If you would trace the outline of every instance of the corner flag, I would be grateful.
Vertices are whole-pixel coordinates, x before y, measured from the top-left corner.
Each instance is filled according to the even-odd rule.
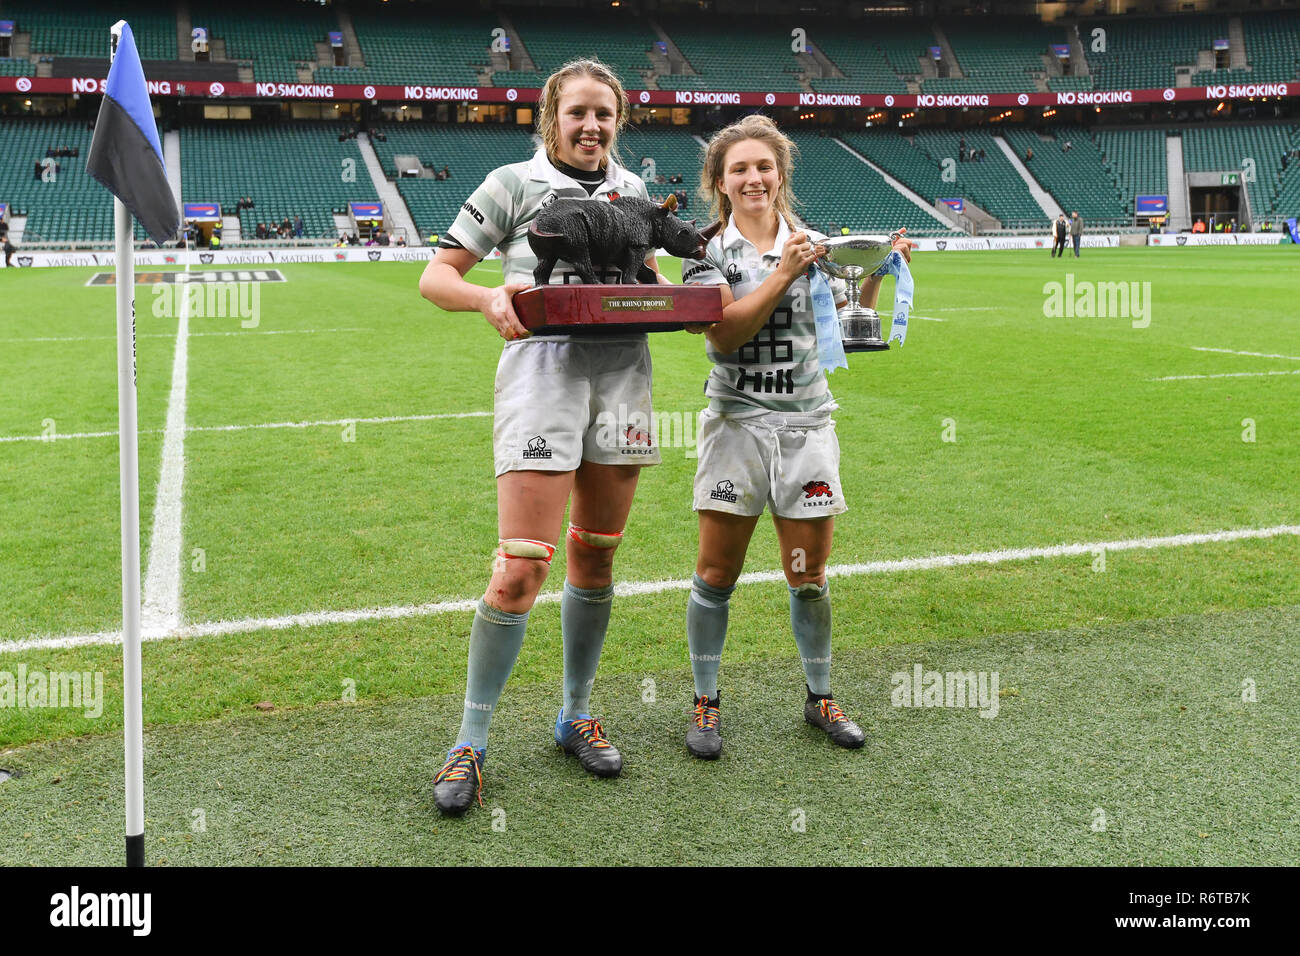
[[[135,321],[132,212],[159,245],[175,236],[181,219],[169,185],[142,68],[131,30],[124,20],[116,22],[111,29],[111,65],[87,160],[87,171],[114,194],[115,261],[122,569],[124,756],[127,866],[144,866],[143,745],[138,444],[138,428],[135,355]]]
[[[165,166],[141,63],[130,26],[121,20],[120,38],[115,35],[117,43],[86,163],[87,172],[119,198],[159,245],[175,237],[181,218],[166,178]]]

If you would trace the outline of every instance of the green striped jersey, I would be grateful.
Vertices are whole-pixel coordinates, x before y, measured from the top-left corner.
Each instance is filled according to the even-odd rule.
[[[808,277],[802,276],[789,286],[770,318],[752,339],[730,354],[719,353],[709,341],[706,350],[713,365],[704,391],[714,411],[734,415],[756,414],[758,410],[810,412],[834,402],[819,363],[811,292]],[[686,285],[729,285],[736,300],[754,291],[778,266],[784,244],[792,233],[782,217],[772,249],[761,254],[737,229],[733,215],[723,233],[709,242],[704,260],[684,265],[683,279]],[[846,301],[846,285],[841,279],[830,281],[837,307]],[[814,242],[826,237],[812,230],[804,230]]]

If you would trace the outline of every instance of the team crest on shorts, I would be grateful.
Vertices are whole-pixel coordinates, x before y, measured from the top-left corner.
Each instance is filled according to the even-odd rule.
[[[833,501],[833,493],[828,482],[821,480],[814,480],[806,483],[801,487],[806,495],[802,503],[804,507],[822,507],[831,505]]]
[[[620,453],[624,455],[651,455],[653,451],[653,441],[649,431],[634,425],[629,425],[624,431],[625,446],[620,449]]]
[[[527,459],[550,459],[553,455],[552,450],[548,447],[545,439],[540,436],[536,436],[528,441],[525,449],[522,454],[522,458]]]
[[[724,479],[718,482],[714,490],[710,491],[710,499],[719,500],[735,503],[739,497],[735,494],[733,482]]]

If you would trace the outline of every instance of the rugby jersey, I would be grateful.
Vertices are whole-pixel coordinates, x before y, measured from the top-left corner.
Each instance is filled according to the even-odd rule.
[[[498,247],[502,253],[504,282],[532,282],[537,259],[527,241],[528,228],[543,206],[557,198],[589,198],[588,190],[553,165],[540,148],[531,160],[500,167],[490,173],[464,204],[440,245],[464,248],[482,260]],[[619,194],[649,199],[643,181],[611,159],[606,168],[604,181],[590,195],[590,199],[607,201]],[[580,282],[570,263],[559,260],[550,279],[551,285]],[[606,282],[620,280],[616,272],[603,278]]]
[[[790,285],[767,322],[750,341],[728,355],[718,352],[710,340],[705,348],[713,366],[704,388],[712,410],[731,415],[754,414],[761,410],[810,412],[834,403],[819,363],[811,290],[805,274]],[[782,216],[773,247],[762,253],[738,231],[733,215],[723,233],[709,242],[704,260],[683,264],[685,285],[728,285],[737,300],[752,292],[776,270],[791,230]],[[837,307],[847,299],[844,280],[831,280],[831,288]],[[826,236],[808,229],[804,230],[815,243]]]

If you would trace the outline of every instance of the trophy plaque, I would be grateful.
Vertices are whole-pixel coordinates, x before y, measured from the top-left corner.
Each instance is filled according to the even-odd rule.
[[[598,336],[634,332],[678,331],[688,326],[707,326],[722,320],[722,294],[718,287],[647,284],[555,284],[535,287],[515,294],[512,303],[521,323],[535,335],[558,334]]]

